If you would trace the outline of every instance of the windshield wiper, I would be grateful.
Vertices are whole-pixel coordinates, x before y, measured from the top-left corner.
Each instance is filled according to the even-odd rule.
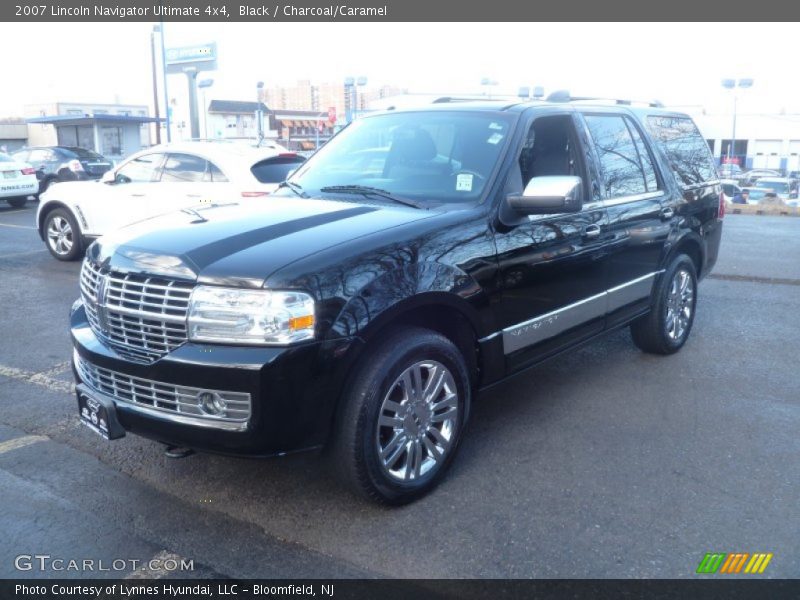
[[[300,197],[305,199],[309,198],[308,193],[304,192],[302,186],[296,183],[286,180],[278,184],[278,189],[284,188],[288,188]]]
[[[321,188],[320,192],[327,193],[360,194],[366,196],[378,196],[404,205],[420,209],[428,208],[423,204],[410,199],[396,196],[389,191],[373,187],[353,184],[351,185],[345,185],[329,186]]]

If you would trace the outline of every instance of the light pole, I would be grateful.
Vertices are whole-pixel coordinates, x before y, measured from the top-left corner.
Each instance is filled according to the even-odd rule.
[[[159,30],[156,24],[151,31],[150,35],[151,47],[151,57],[152,79],[153,92],[154,114],[156,121],[155,127],[156,139],[156,144],[161,144],[160,117],[158,91],[157,65],[156,58],[155,35]]]
[[[349,100],[350,108],[350,117],[345,119],[349,122],[357,118],[358,106],[358,87],[365,87],[368,81],[366,76],[351,77],[347,76],[344,81],[345,92]]]
[[[206,101],[206,94],[205,90],[213,85],[214,81],[211,77],[207,79],[204,79],[198,82],[198,88],[202,90],[203,113],[204,131],[204,138],[208,140],[208,107]]]
[[[490,100],[491,98],[491,87],[499,84],[496,80],[486,77],[481,79],[480,84],[488,90],[488,92],[484,92]]]
[[[257,90],[257,106],[256,110],[257,132],[258,139],[257,140],[257,145],[260,146],[264,138],[263,127],[263,113],[262,109],[264,81],[259,81],[256,86]]]
[[[746,89],[752,87],[753,83],[753,79],[747,78],[737,80],[735,79],[723,79],[722,84],[723,88],[732,90],[734,102],[733,107],[733,117],[732,138],[728,148],[727,158],[727,162],[731,164],[734,154],[734,150],[736,139],[736,130],[737,108],[738,99],[737,94],[737,88]]]
[[[171,119],[167,81],[165,38],[164,25],[163,20],[157,25],[154,25],[153,30],[154,33],[160,33],[161,41],[161,60],[163,83],[163,91],[166,115],[165,116],[166,120],[165,124],[167,140],[168,144],[171,140]]]
[[[360,110],[358,99],[358,88],[362,86],[362,88],[366,86],[368,79],[364,76],[360,76],[356,78],[355,88],[356,114],[357,115]]]

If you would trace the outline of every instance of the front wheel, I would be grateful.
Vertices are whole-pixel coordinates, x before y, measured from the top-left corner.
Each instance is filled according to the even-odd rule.
[[[83,243],[79,228],[72,214],[61,208],[53,210],[47,214],[44,223],[45,241],[52,256],[59,260],[70,261],[80,258],[83,251]]]
[[[643,351],[658,354],[671,354],[677,352],[687,340],[694,321],[697,293],[697,276],[693,261],[685,253],[676,257],[665,271],[658,285],[653,292],[651,312],[631,324],[632,341]]]
[[[438,333],[420,328],[405,328],[390,335],[372,352],[368,354],[345,393],[332,453],[339,474],[351,489],[377,502],[397,505],[412,501],[427,493],[438,484],[452,460],[466,423],[471,393],[470,380],[463,356],[451,341]]]

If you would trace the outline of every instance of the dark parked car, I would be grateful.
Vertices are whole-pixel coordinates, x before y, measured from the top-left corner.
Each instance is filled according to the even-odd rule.
[[[96,152],[79,147],[57,146],[43,146],[26,148],[13,153],[13,158],[18,161],[29,163],[36,171],[36,175],[39,182],[39,193],[43,193],[52,183],[65,181],[96,180],[101,178],[104,173],[112,168],[113,163]]]
[[[131,432],[174,446],[173,455],[192,449],[239,455],[272,456],[327,446],[334,466],[354,489],[375,500],[398,505],[425,494],[441,479],[464,434],[476,392],[614,329],[630,326],[634,343],[644,351],[661,355],[677,352],[689,338],[695,315],[699,282],[717,261],[725,204],[707,144],[689,116],[652,107],[601,106],[561,102],[510,103],[488,102],[451,104],[365,116],[351,124],[300,167],[267,203],[207,206],[147,220],[105,236],[90,246],[80,275],[81,295],[70,316],[81,421],[110,440]]]

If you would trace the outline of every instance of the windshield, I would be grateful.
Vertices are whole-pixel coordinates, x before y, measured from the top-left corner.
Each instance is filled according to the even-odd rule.
[[[491,113],[432,111],[428,112],[390,113],[357,120],[324,146],[290,178],[291,182],[300,185],[307,194],[318,194],[320,190],[341,186],[363,186],[379,189],[395,196],[426,201],[457,203],[477,201],[486,187],[509,136],[510,116]]]
[[[789,191],[789,186],[787,182],[780,182],[764,180],[760,180],[755,183],[755,187],[763,189],[770,189],[777,193],[784,193]]]

